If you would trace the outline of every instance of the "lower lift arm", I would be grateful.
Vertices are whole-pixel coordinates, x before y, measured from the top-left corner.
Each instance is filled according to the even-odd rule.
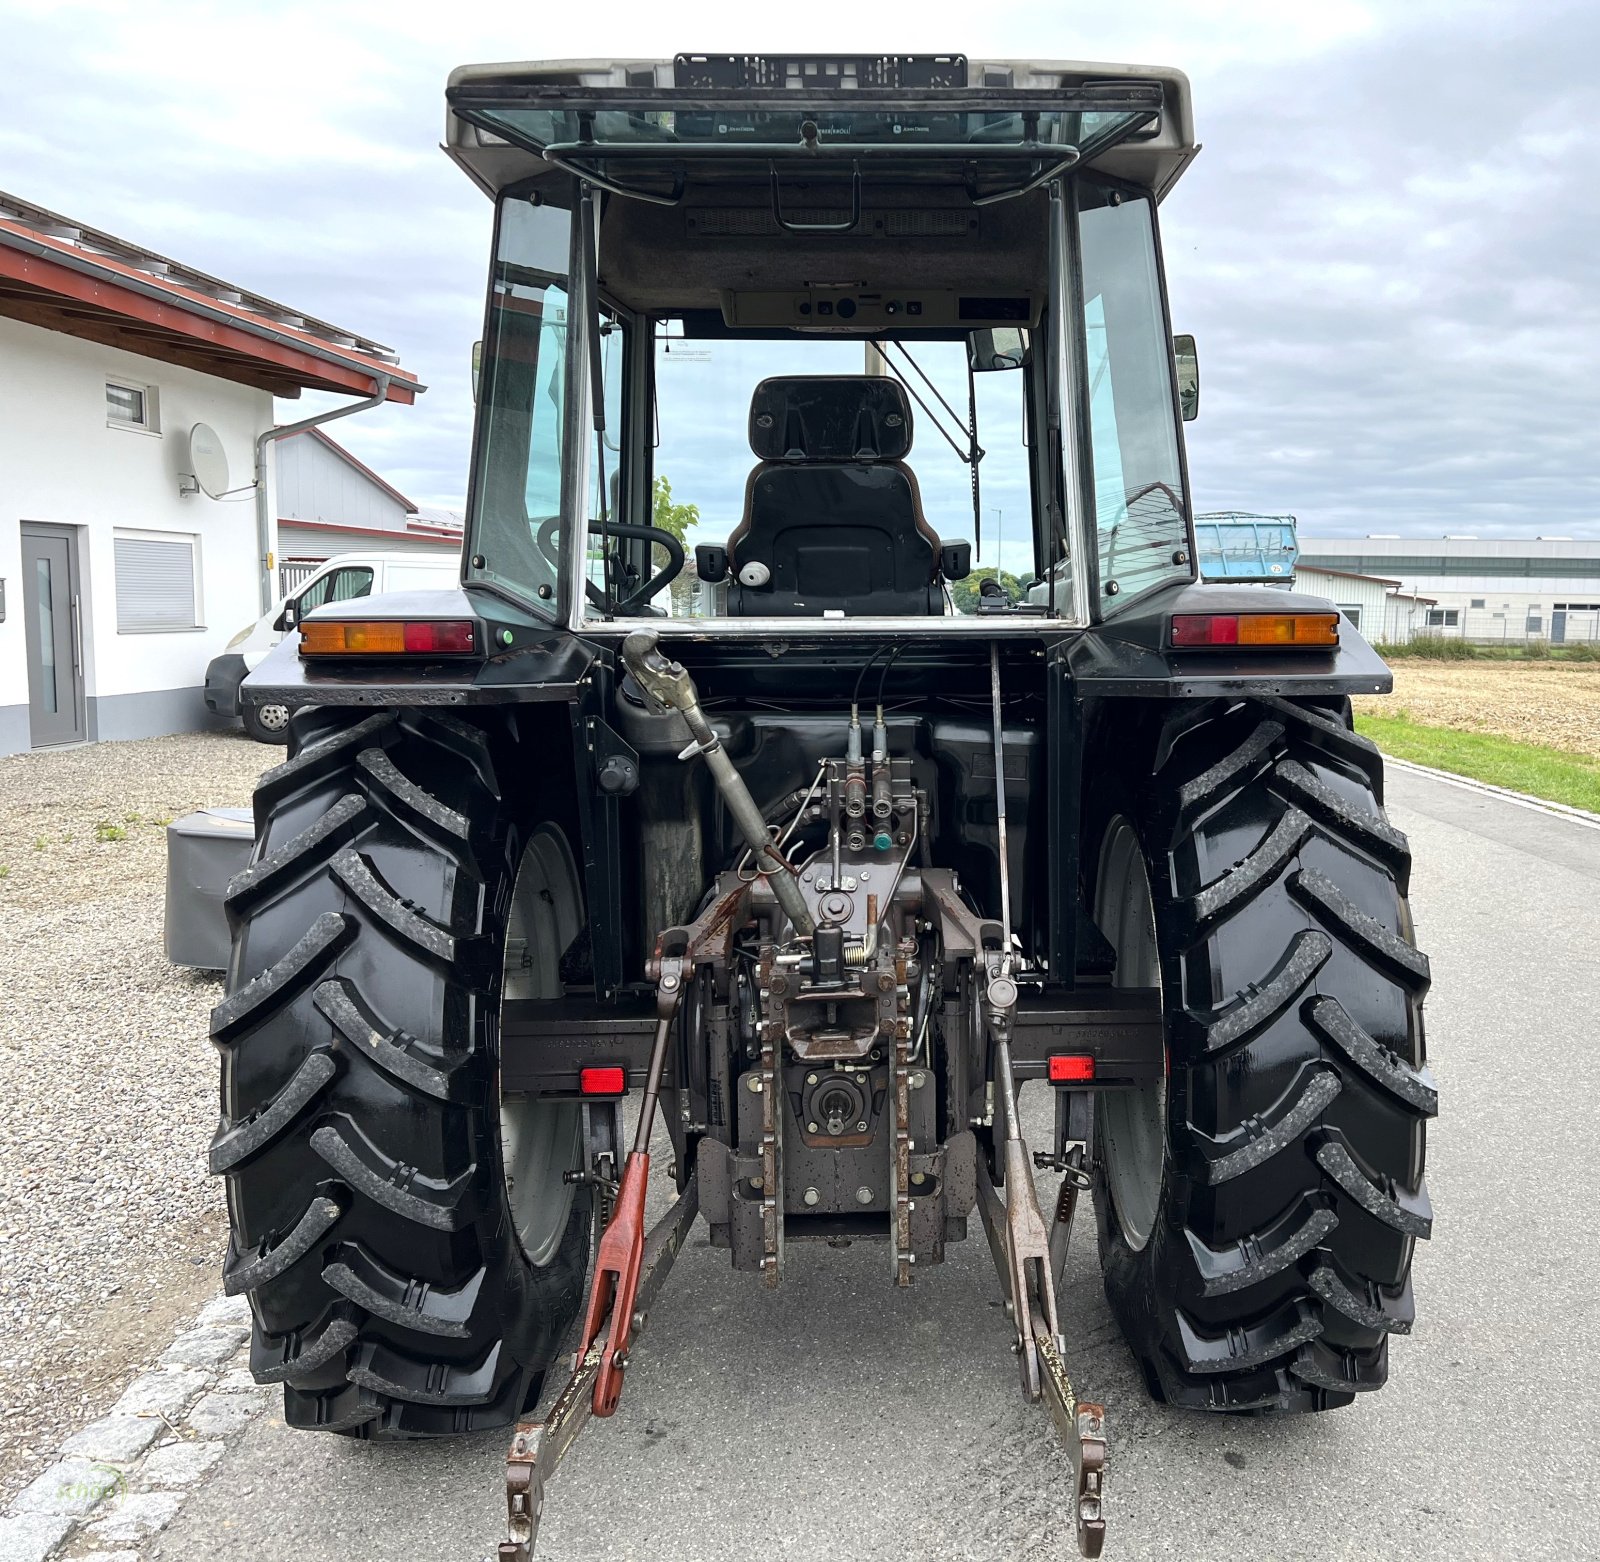
[[[1078,1400],[1066,1373],[1056,1299],[1082,1175],[1082,1149],[1074,1149],[1063,1164],[1067,1180],[1048,1232],[1037,1199],[1029,1153],[1022,1135],[1010,1044],[1018,992],[1012,969],[1004,747],[998,645],[991,645],[991,686],[1003,935],[1000,952],[989,957],[985,1006],[995,1059],[996,1149],[1005,1182],[1002,1197],[979,1160],[978,1201],[995,1264],[1008,1295],[1023,1394],[1032,1403],[1044,1398],[1074,1470],[1074,1514],[1077,1543],[1084,1557],[1100,1557],[1104,1543],[1103,1481],[1106,1452],[1104,1407]]]

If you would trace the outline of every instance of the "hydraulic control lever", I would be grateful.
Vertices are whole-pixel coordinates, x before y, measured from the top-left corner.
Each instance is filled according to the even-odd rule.
[[[758,870],[768,878],[777,899],[798,936],[809,937],[814,931],[814,920],[795,879],[794,872],[777,851],[761,811],[699,704],[698,690],[686,668],[661,652],[657,632],[645,630],[629,634],[622,646],[622,658],[629,672],[652,699],[682,715],[694,740],[680,755],[681,759],[702,758],[707,765],[731,815],[755,858]]]

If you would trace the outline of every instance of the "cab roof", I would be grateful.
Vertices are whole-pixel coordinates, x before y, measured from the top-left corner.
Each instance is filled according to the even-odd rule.
[[[601,109],[622,101],[646,120],[687,105],[794,104],[793,113],[806,112],[818,102],[864,110],[880,105],[979,115],[1049,113],[1051,104],[1089,94],[1148,89],[1154,109],[1138,129],[1084,159],[1082,164],[1165,196],[1199,149],[1194,139],[1188,79],[1174,68],[1076,61],[970,60],[963,56],[678,56],[671,60],[599,59],[464,65],[450,73],[444,149],[488,195],[556,171],[537,144],[520,144],[486,122],[481,107],[499,101],[524,105],[556,102],[578,115],[588,99]],[[681,155],[694,160],[696,145],[682,144]],[[971,144],[981,156],[982,136]]]

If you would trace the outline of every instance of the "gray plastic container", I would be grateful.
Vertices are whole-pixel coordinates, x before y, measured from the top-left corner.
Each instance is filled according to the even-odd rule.
[[[167,827],[168,866],[164,921],[164,945],[167,958],[174,965],[211,970],[226,969],[231,939],[222,902],[230,879],[248,864],[255,834],[250,809],[209,807],[172,822]]]

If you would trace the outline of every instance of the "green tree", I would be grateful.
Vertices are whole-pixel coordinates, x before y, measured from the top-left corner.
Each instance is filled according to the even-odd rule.
[[[658,475],[653,480],[651,525],[669,533],[681,543],[685,543],[687,532],[699,523],[700,513],[696,504],[674,502],[670,481],[665,475]],[[689,615],[696,581],[692,564],[686,563],[684,570],[669,587],[674,616]],[[659,571],[668,564],[668,556],[664,548],[657,544],[652,547],[653,566]]]
[[[674,502],[670,480],[663,475],[654,477],[652,494],[653,502],[651,524],[673,535],[680,543],[684,542],[688,530],[699,523],[700,515],[697,505]]]
[[[986,579],[998,578],[1010,602],[1015,603],[1021,600],[1023,592],[1022,582],[1012,573],[986,566],[975,569],[963,580],[954,583],[951,589],[956,609],[963,613],[976,613],[981,584]]]

